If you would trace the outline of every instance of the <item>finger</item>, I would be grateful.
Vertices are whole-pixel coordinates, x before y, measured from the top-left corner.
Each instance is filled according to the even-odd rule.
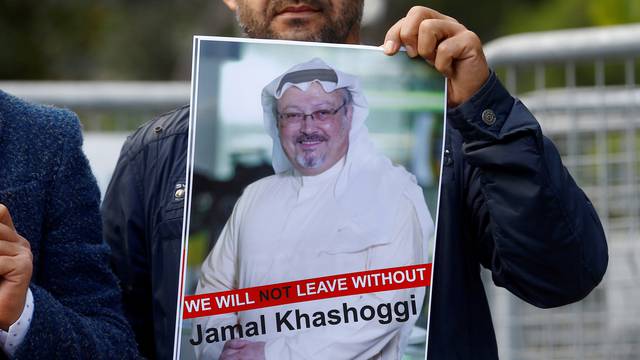
[[[23,237],[15,231],[15,229],[7,225],[0,223],[0,241],[5,240],[3,241],[8,241],[20,244],[22,246],[30,249],[30,243]]]
[[[14,230],[15,230],[15,228],[12,219],[10,215],[9,210],[4,204],[0,204],[0,223],[8,226]]]
[[[466,28],[458,23],[455,23],[450,21],[437,19],[428,19],[420,22],[419,29],[417,51],[419,55],[433,64],[435,63],[436,52],[441,41],[454,37],[457,34],[466,30]]]
[[[28,269],[31,265],[33,261],[33,256],[32,252],[28,249],[22,248],[18,248],[14,254],[10,255],[0,254],[0,260],[3,264],[8,262],[12,264],[12,268],[20,273],[21,273]],[[10,244],[16,244],[12,243],[7,243]]]
[[[0,256],[0,275],[3,275],[15,269],[15,261],[16,261],[13,257],[9,256]]]
[[[27,242],[20,235],[16,233],[15,229],[3,223],[0,223],[0,240],[9,241],[17,243],[20,243],[21,245],[25,245],[24,242]]]
[[[471,58],[475,56],[482,56],[475,50],[480,47],[479,40],[475,34],[470,31],[464,31],[453,37],[449,38],[438,45],[434,65],[439,72],[449,78],[455,77],[455,70],[453,65],[454,61],[463,61]]]
[[[232,339],[234,340],[230,340],[225,343],[224,348],[235,349],[241,349],[247,345],[250,341],[239,339]]]
[[[222,352],[219,359],[222,360],[232,360],[237,359],[239,358],[239,354],[241,350],[231,349],[226,349],[222,351]]]
[[[385,36],[385,40],[383,45],[385,54],[389,55],[393,55],[397,53],[401,47],[400,32],[404,18],[398,21],[390,28]]]
[[[431,19],[437,19],[454,23],[458,23],[454,19],[444,15],[432,9],[420,6],[414,6],[409,11],[403,21],[400,30],[400,40],[405,47],[409,56],[414,57],[418,55],[417,47],[418,45],[418,34],[420,29],[420,25],[424,20]]]
[[[21,254],[25,251],[24,247],[14,242],[0,240],[0,256],[15,256]]]
[[[421,17],[424,19],[438,19],[458,23],[458,21],[454,18],[441,13],[433,9],[427,7],[421,6],[414,6],[408,11],[407,17]]]

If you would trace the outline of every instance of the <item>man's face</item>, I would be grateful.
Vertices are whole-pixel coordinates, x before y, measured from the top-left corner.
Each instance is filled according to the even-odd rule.
[[[237,18],[241,27],[248,36],[254,38],[279,39],[339,43],[351,42],[357,43],[364,0],[223,0],[231,9],[236,11]]]
[[[341,159],[347,153],[353,109],[352,104],[346,101],[345,90],[337,90],[327,94],[319,83],[312,83],[306,92],[294,87],[289,87],[278,101],[277,106],[278,114],[277,118],[280,141],[287,157],[296,170],[304,175],[317,175],[327,170]]]

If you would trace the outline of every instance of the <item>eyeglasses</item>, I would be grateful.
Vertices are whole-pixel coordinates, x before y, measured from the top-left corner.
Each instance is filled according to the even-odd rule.
[[[300,112],[290,112],[278,113],[278,117],[284,126],[301,124],[307,117],[311,117],[312,120],[322,123],[323,122],[334,119],[335,115],[343,108],[344,108],[347,103],[345,100],[342,105],[334,110],[328,109],[321,109],[308,114]]]

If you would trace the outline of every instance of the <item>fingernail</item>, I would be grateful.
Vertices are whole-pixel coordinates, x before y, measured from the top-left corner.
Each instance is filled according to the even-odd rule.
[[[415,57],[417,54],[416,50],[411,46],[409,45],[405,45],[405,49],[407,53],[410,57]]]
[[[387,53],[392,53],[393,51],[394,46],[394,42],[391,40],[387,40],[384,46],[384,51]]]

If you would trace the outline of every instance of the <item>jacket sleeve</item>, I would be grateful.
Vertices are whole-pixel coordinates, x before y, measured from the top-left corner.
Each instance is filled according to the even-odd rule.
[[[111,266],[120,283],[122,290],[124,313],[132,327],[142,354],[153,354],[155,350],[153,329],[148,326],[154,323],[152,308],[148,303],[152,296],[149,257],[148,233],[145,229],[145,208],[142,174],[144,170],[144,164],[132,149],[132,138],[128,138],[123,147],[121,153],[104,198],[102,205],[102,216],[104,223],[104,239],[111,249]]]
[[[448,112],[448,118],[452,126],[461,133],[463,140],[462,151],[465,163],[464,170],[467,217],[469,224],[467,232],[472,239],[483,265],[491,270],[495,284],[506,288],[522,299],[539,307],[551,307],[563,305],[582,299],[600,282],[606,270],[608,259],[606,240],[600,221],[591,203],[574,181],[562,163],[558,152],[550,140],[543,136],[538,122],[521,102],[512,98],[492,72],[488,81],[470,101]]]
[[[37,277],[30,286],[34,299],[34,312],[29,331],[14,355],[16,359],[63,358],[77,359],[87,357],[110,359],[135,358],[137,353],[135,342],[130,329],[122,314],[120,292],[115,278],[108,265],[108,248],[101,238],[101,222],[99,210],[99,192],[87,160],[81,150],[82,138],[77,118],[69,114],[56,125],[61,145],[58,161],[48,179],[47,198],[37,270]]]

